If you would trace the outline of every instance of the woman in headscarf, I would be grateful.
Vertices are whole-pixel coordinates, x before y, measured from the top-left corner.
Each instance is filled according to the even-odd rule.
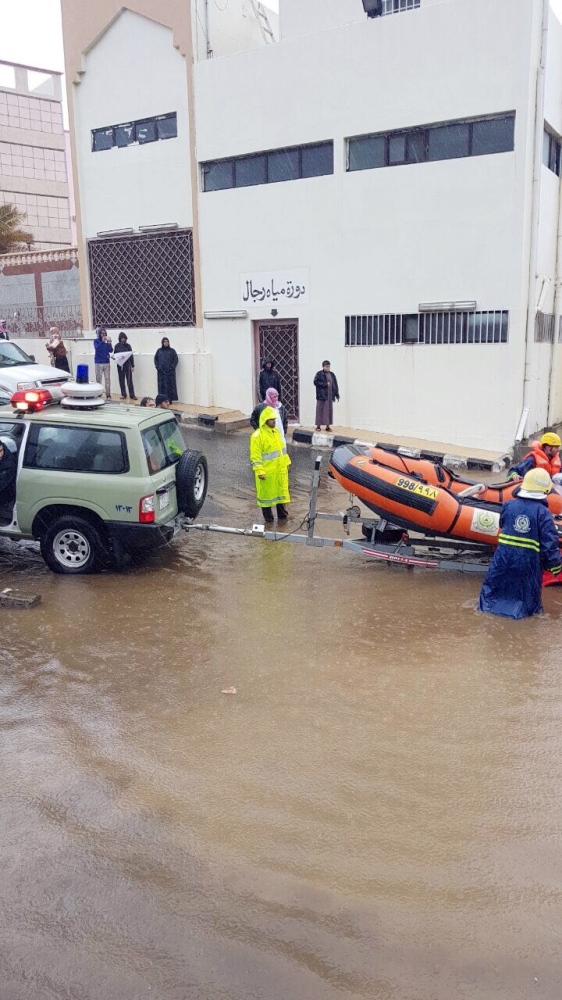
[[[114,358],[117,362],[117,368],[122,401],[127,398],[126,392],[128,388],[128,398],[135,401],[137,398],[134,393],[133,375],[134,365],[134,358],[131,345],[128,342],[126,332],[120,332],[118,336],[118,340],[114,350]],[[130,355],[123,360],[118,355],[126,355]]]
[[[250,424],[255,429],[259,429],[259,418],[261,413],[266,406],[272,407],[276,412],[276,426],[282,436],[284,444],[286,441],[286,435],[288,424],[288,420],[285,407],[279,400],[279,393],[275,388],[271,387],[267,389],[264,402],[257,404],[250,417]]]
[[[158,393],[164,395],[171,404],[178,399],[176,376],[176,370],[178,363],[178,356],[175,350],[170,347],[170,343],[168,337],[163,337],[161,343],[161,347],[156,351],[154,359],[155,366],[158,374]]]
[[[286,519],[288,515],[285,505],[290,502],[288,479],[288,468],[291,463],[283,440],[276,426],[277,415],[274,409],[268,406],[262,410],[259,419],[259,427],[250,437],[250,458],[255,477],[257,504],[262,510],[265,522],[272,523],[274,519],[272,507],[276,505],[278,520]]]
[[[50,337],[46,344],[46,348],[51,357],[51,363],[55,368],[71,373],[67,356],[67,351],[60,336],[59,328],[55,326],[50,328]]]

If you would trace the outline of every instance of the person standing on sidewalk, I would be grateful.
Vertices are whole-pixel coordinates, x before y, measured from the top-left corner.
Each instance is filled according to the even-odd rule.
[[[282,438],[276,426],[276,410],[268,406],[263,409],[259,417],[259,427],[250,437],[250,458],[255,477],[257,504],[262,510],[265,522],[270,525],[274,519],[272,507],[276,505],[278,520],[284,520],[289,516],[285,504],[290,503],[288,476],[288,468],[291,463]]]
[[[107,399],[111,399],[111,390],[110,357],[113,352],[113,347],[105,328],[100,327],[96,329],[96,339],[94,339],[94,352],[95,374],[97,382],[105,386],[105,394]]]
[[[288,426],[288,420],[285,407],[279,400],[279,395],[276,389],[270,387],[266,392],[265,401],[256,405],[250,417],[250,423],[254,430],[259,429],[259,417],[261,413],[266,406],[270,406],[276,410],[277,416],[276,425],[283,439],[284,444],[286,444],[286,434]]]
[[[116,361],[122,401],[127,398],[127,388],[128,390],[128,397],[132,400],[136,400],[133,381],[134,359],[132,348],[127,340],[127,336],[124,332],[120,332],[118,336],[118,341],[114,350],[114,358]],[[121,357],[124,355],[129,355],[126,357]]]
[[[339,401],[340,397],[338,384],[336,376],[331,370],[330,361],[324,360],[322,363],[322,369],[317,372],[314,378],[314,385],[316,388],[316,430],[319,431],[324,423],[327,432],[331,431],[331,425],[333,422],[333,400]]]
[[[50,336],[45,349],[49,352],[51,359],[51,364],[58,369],[71,373],[67,356],[67,351],[61,338],[59,328],[53,325],[50,329]]]
[[[274,370],[275,362],[270,359],[264,359],[259,377],[259,381],[258,392],[260,401],[264,401],[267,389],[270,388],[275,388],[279,395],[279,399],[282,400],[282,395],[280,379],[278,373]]]
[[[176,350],[171,347],[168,337],[162,337],[161,346],[155,353],[154,360],[158,375],[158,394],[164,395],[171,404],[178,399],[176,376],[176,370],[178,363],[178,356]]]

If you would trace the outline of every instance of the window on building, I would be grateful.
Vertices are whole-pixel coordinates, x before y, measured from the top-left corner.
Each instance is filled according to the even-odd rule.
[[[515,113],[485,119],[465,120],[439,125],[429,125],[425,127],[350,138],[348,142],[348,171],[352,171],[473,156],[512,151],[514,147],[514,131]]]
[[[100,129],[96,130],[92,133],[93,137],[93,151],[100,151],[112,148],[115,143],[114,134],[114,128],[107,128],[105,129]]]
[[[349,164],[348,169],[352,171],[386,166],[386,136],[376,136],[353,139],[349,139],[348,148]]]
[[[234,187],[234,162],[230,160],[211,162],[203,165],[204,191],[213,191],[226,189]]]
[[[196,323],[193,264],[193,240],[191,230],[178,230],[171,232],[145,234],[88,241],[88,249],[93,325],[111,328],[136,328],[192,326]]]
[[[471,156],[484,155],[512,151],[514,147],[514,116],[506,116],[500,118],[486,119],[472,122],[472,129]]]
[[[115,127],[114,132],[114,145],[120,148],[133,144],[136,140],[135,131],[135,125],[132,123],[127,123]]]
[[[345,346],[351,347],[364,346],[388,346],[404,344],[435,345],[508,343],[509,314],[505,310],[486,312],[440,312],[412,314],[387,314],[368,316],[347,316],[345,320]]]
[[[174,113],[169,115],[161,116],[156,119],[159,140],[163,140],[177,137],[177,114]]]
[[[287,148],[216,161],[209,161],[201,164],[203,188],[204,192],[236,187],[243,187],[333,174],[333,141],[302,146]]]
[[[266,155],[262,155],[243,157],[239,158],[234,161],[235,173],[235,187],[242,187],[263,184],[267,183],[267,162]]]
[[[458,123],[428,129],[428,161],[466,157],[469,155],[469,123]]]
[[[382,16],[403,12],[409,10],[415,9],[420,7],[421,0],[382,0],[381,10]]]
[[[114,147],[121,148],[137,143],[142,144],[177,137],[177,113],[168,114],[120,124],[105,128],[92,130],[92,151],[103,151]]]
[[[321,176],[333,174],[333,142],[309,146],[301,147],[301,175],[303,178]]]
[[[544,165],[558,176],[561,176],[562,158],[561,154],[562,142],[556,136],[545,130],[543,137],[543,161]]]
[[[135,133],[136,141],[141,144],[157,141],[158,137],[157,126],[155,120],[139,121],[135,123]]]
[[[272,183],[290,180],[298,179],[300,175],[300,154],[298,149],[285,149],[283,150],[272,151],[267,154],[267,160],[268,182]]]

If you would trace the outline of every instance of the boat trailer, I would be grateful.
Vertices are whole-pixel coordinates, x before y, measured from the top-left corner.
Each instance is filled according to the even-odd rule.
[[[493,551],[492,546],[460,540],[407,532],[376,516],[363,517],[358,506],[352,505],[342,512],[335,514],[317,511],[318,491],[321,473],[321,456],[317,456],[313,473],[309,509],[300,526],[306,528],[306,533],[299,533],[299,529],[288,533],[270,530],[264,524],[255,524],[250,528],[240,528],[195,522],[185,525],[185,529],[259,538],[272,542],[286,541],[318,548],[323,547],[341,548],[388,563],[414,567],[484,573],[488,568]],[[315,530],[317,520],[337,521],[342,524],[347,537],[343,539],[316,535]],[[363,537],[359,539],[349,538],[352,525],[361,526]],[[391,541],[384,540],[387,535],[393,536]]]

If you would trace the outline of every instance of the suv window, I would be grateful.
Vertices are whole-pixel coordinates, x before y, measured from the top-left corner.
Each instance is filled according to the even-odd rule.
[[[31,424],[23,465],[28,468],[94,473],[117,474],[128,471],[128,457],[124,434],[116,431],[90,428]]]
[[[142,431],[142,436],[149,470],[152,475],[175,463],[187,448],[177,421],[174,418]]]

